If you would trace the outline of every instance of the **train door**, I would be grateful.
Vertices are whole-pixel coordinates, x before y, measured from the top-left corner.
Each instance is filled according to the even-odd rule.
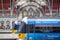
[[[10,21],[6,21],[6,28],[9,29],[10,29]]]
[[[0,29],[3,29],[1,30],[5,29],[4,21],[0,21]]]

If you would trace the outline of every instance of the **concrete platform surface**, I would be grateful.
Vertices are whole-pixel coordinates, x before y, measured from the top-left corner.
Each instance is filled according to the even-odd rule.
[[[14,39],[18,38],[18,34],[10,33],[12,34],[0,34],[0,39]]]

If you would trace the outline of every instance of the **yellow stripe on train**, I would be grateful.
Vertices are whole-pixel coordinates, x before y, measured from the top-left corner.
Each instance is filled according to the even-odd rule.
[[[26,34],[24,33],[19,33],[18,38],[20,39],[24,39],[26,36]]]

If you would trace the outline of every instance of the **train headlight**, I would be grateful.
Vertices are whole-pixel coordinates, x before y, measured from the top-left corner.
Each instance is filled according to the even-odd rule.
[[[24,33],[20,33],[18,36],[19,39],[24,39],[26,36],[26,34]]]

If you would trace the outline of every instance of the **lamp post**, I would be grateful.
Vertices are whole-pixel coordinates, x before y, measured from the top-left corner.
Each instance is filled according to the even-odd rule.
[[[12,29],[12,16],[13,10],[10,6],[9,8],[10,14],[10,29]]]

